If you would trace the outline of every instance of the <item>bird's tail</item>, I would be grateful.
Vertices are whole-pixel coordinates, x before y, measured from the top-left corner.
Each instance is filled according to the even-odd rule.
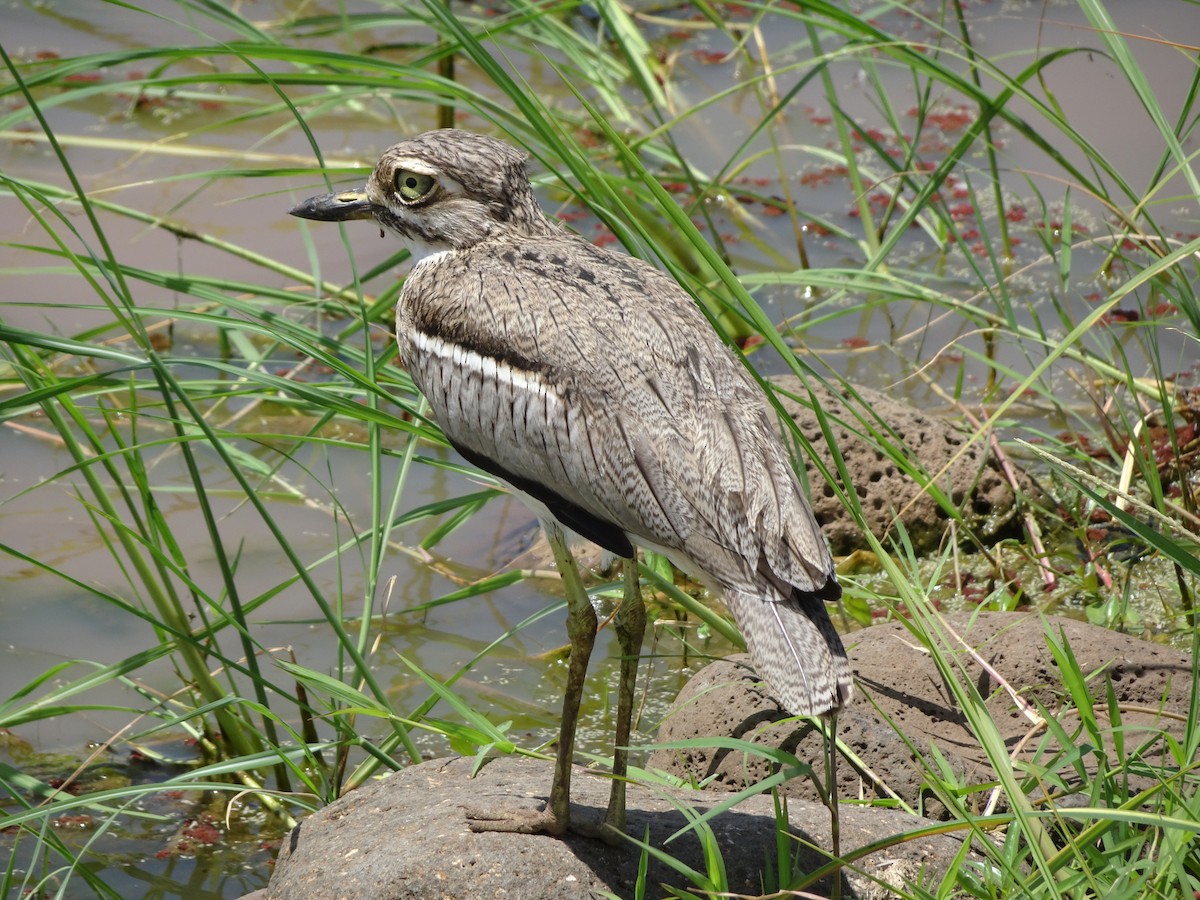
[[[841,592],[832,577],[821,591],[807,593],[794,588],[786,599],[765,585],[762,589],[726,589],[725,599],[742,631],[757,671],[771,687],[772,694],[787,711],[795,715],[821,715],[839,708],[849,700],[852,692],[852,675],[844,646],[831,621],[824,604],[825,599],[836,599]]]

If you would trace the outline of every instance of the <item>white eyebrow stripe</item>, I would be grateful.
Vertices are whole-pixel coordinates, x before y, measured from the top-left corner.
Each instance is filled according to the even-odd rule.
[[[414,172],[432,177],[438,176],[439,170],[426,161],[419,157],[400,157],[393,160],[391,164],[391,171],[398,171],[402,170]]]

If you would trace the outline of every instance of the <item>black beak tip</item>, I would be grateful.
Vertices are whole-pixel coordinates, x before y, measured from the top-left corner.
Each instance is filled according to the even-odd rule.
[[[372,206],[364,191],[358,190],[322,195],[307,199],[290,209],[288,214],[297,217],[317,221],[343,221],[373,218]]]

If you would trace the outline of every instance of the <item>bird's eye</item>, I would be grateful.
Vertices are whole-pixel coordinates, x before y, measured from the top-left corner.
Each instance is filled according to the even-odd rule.
[[[409,203],[418,201],[425,197],[435,186],[435,180],[432,176],[410,170],[400,169],[395,174],[394,181],[395,187],[402,201]]]

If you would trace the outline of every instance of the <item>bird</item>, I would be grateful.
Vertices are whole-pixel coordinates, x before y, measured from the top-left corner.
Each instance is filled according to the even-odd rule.
[[[386,149],[363,188],[315,196],[290,209],[290,215],[317,221],[369,220],[406,243],[414,260],[395,306],[398,355],[449,443],[465,460],[508,484],[540,519],[562,579],[567,600],[568,671],[552,785],[543,809],[506,812],[468,810],[471,830],[561,834],[567,831],[623,832],[633,697],[645,621],[634,548],[657,551],[720,594],[746,639],[753,665],[783,709],[799,717],[833,714],[852,697],[852,675],[844,647],[825,606],[842,596],[831,554],[793,469],[762,388],[681,286],[667,274],[638,258],[597,246],[549,217],[537,202],[529,177],[527,153],[500,139],[466,130],[440,129],[419,134]],[[571,821],[570,790],[575,731],[598,621],[569,546],[579,536],[624,560],[624,597],[613,623],[621,654],[612,785],[604,820],[597,829]]]

